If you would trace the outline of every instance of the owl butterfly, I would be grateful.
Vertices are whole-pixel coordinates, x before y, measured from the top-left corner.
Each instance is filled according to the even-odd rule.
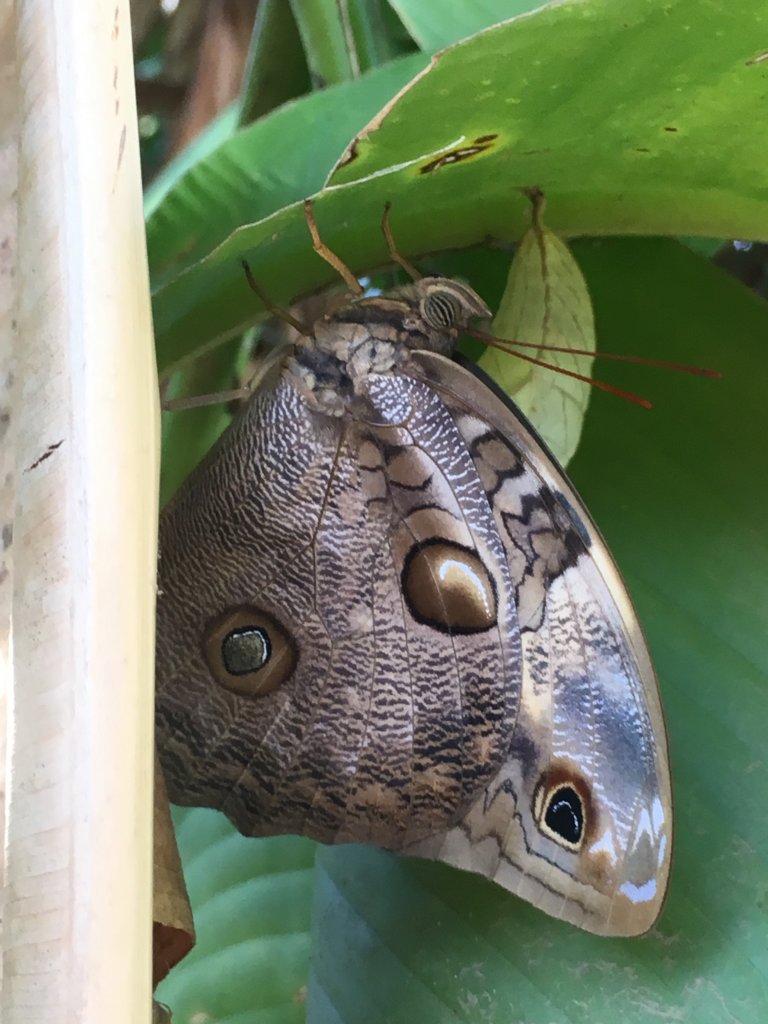
[[[219,808],[246,836],[300,833],[326,843],[362,842],[441,861],[484,875],[549,913],[597,934],[634,936],[651,928],[663,902],[670,862],[672,813],[665,731],[655,676],[630,599],[604,543],[562,470],[512,403],[472,369],[449,358],[461,329],[490,312],[470,286],[448,278],[426,277],[381,296],[357,299],[318,320],[308,335],[271,361],[247,406],[163,512],[160,528],[156,716],[159,751],[173,802]],[[333,262],[310,220],[316,251]]]

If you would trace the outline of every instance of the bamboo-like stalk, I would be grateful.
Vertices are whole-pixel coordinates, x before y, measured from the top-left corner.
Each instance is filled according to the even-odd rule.
[[[16,260],[17,214],[16,210],[17,172],[17,138],[15,52],[13,9],[10,3],[0,3],[0,835],[4,835],[6,771],[7,691],[11,597],[13,494],[13,473],[14,457],[10,414],[13,390],[12,357],[15,311],[14,271]],[[0,891],[4,873],[3,857],[0,857]],[[0,950],[2,946],[2,904],[0,900]],[[0,992],[2,988],[2,958],[0,958]]]
[[[128,5],[91,0],[17,0],[17,46],[20,111],[18,313],[14,556],[12,717],[6,867],[2,1017],[4,1024],[138,1023],[150,1020],[153,623],[157,489],[157,394],[152,348]]]

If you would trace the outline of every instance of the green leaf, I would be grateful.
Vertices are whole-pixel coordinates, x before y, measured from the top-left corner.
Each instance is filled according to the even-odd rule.
[[[153,180],[144,192],[144,216],[150,224],[150,220],[182,179],[234,134],[237,128],[238,116],[237,104],[231,104],[211,121],[206,126],[180,153],[166,164]]]
[[[356,45],[359,65],[362,70],[379,65],[384,62],[414,51],[415,47],[387,0],[355,0],[349,7],[349,21]]]
[[[318,88],[342,82],[354,78],[358,69],[357,57],[348,19],[344,16],[347,5],[340,5],[334,0],[288,0],[301,37],[312,80]]]
[[[404,49],[386,8],[386,0],[325,0],[291,0],[291,4],[302,38],[314,81],[321,86],[354,78],[373,67],[402,53]]]
[[[540,428],[540,433],[556,459],[565,467],[579,444],[583,420],[591,394],[590,384],[525,360],[533,358],[568,372],[590,375],[593,359],[546,350],[547,347],[579,349],[583,352],[595,352],[595,329],[590,296],[582,274],[568,247],[541,223],[540,215],[534,213],[535,221],[523,237],[514,255],[506,287],[492,325],[492,332],[497,338],[518,341],[531,346],[545,346],[545,350],[517,349],[522,358],[517,358],[514,348],[509,355],[492,346],[487,348],[478,362],[514,400],[523,413]]]
[[[198,408],[191,408],[176,412],[163,412],[162,421],[160,503],[162,507],[205,454],[231,421],[230,411],[225,403],[212,403]],[[245,366],[249,346],[238,337],[213,351],[204,354],[188,367],[173,375],[163,399],[171,400],[181,397],[195,397],[209,395],[236,387],[236,368]]]
[[[269,216],[274,211],[319,190],[343,146],[369,117],[424,64],[424,58],[417,54],[386,65],[353,82],[335,86],[288,104],[232,135],[237,111],[233,109],[226,124],[230,130],[213,149],[206,133],[204,155],[193,167],[183,153],[179,159],[184,171],[171,170],[148,204],[147,245],[154,288],[209,252],[240,225]],[[243,283],[238,264],[227,268],[229,275]],[[253,306],[251,292],[248,305]]]
[[[765,154],[768,150],[768,120],[762,116],[768,62],[755,62],[764,13],[762,0],[744,0],[735,19],[731,11],[704,0],[581,0],[553,5],[491,29],[447,50],[364,132],[335,172],[315,208],[323,237],[358,273],[386,263],[386,250],[378,228],[385,200],[393,200],[393,229],[403,254],[466,246],[490,236],[518,239],[528,224],[528,201],[521,189],[538,185],[546,194],[548,226],[558,235],[634,233],[704,234],[716,237],[768,238],[768,205],[765,201]],[[298,203],[236,231],[206,259],[160,289],[154,300],[159,359],[163,369],[180,361],[196,349],[230,336],[263,313],[242,281],[238,260],[246,254],[258,280],[278,303],[329,283],[335,276],[309,248],[302,207]],[[168,277],[242,220],[255,220],[305,192],[314,175],[305,173],[284,187],[281,176],[295,164],[277,124],[264,145],[202,174],[182,211],[162,214],[175,239],[166,245],[166,230],[158,230],[152,261]],[[314,149],[332,129],[330,109],[323,120],[301,114],[302,152],[317,167]],[[351,107],[361,82],[348,84],[346,99]],[[344,102],[334,116],[353,118]],[[218,192],[216,211],[206,208]],[[303,110],[315,96],[294,105]]]
[[[433,52],[480,31],[488,26],[534,10],[542,6],[539,0],[441,0],[437,3],[423,0],[389,0],[391,4],[414,39],[424,52]]]
[[[299,837],[283,837],[260,842],[239,836],[220,813],[201,809],[177,810],[174,816],[179,844],[184,856],[185,876],[195,916],[197,945],[157,988],[156,999],[172,1007],[174,1024],[198,1024],[202,1021],[215,1021],[219,1024],[300,1024],[305,1018],[304,1006],[309,956],[309,920],[315,844]]]
[[[309,74],[297,26],[289,4],[282,0],[260,0],[256,12],[243,85],[240,97],[238,116],[240,125],[247,125],[292,99],[304,94],[310,87]]]
[[[768,504],[768,455],[765,445],[755,443],[755,426],[764,420],[763,340],[768,334],[768,306],[704,261],[673,241],[617,240],[575,243],[574,249],[593,295],[601,347],[621,347],[660,358],[714,364],[725,374],[719,383],[636,367],[609,367],[613,382],[653,394],[652,413],[596,392],[571,474],[612,548],[635,599],[660,676],[675,784],[675,853],[668,901],[657,928],[643,939],[604,940],[553,920],[488,882],[438,865],[408,861],[365,847],[325,848],[318,854],[309,1024],[460,1024],[643,1022],[657,1018],[709,1024],[750,1024],[761,1019],[768,999],[765,917],[768,898],[768,818],[765,722],[768,715],[768,605],[765,598],[768,561],[765,509]]]

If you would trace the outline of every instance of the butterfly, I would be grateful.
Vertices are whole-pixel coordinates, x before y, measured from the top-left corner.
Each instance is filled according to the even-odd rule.
[[[172,801],[218,808],[246,835],[303,834],[325,843],[369,842],[394,851],[434,859],[486,876],[546,912],[594,933],[638,935],[654,925],[666,892],[672,841],[672,801],[663,713],[647,646],[618,570],[577,494],[537,434],[510,400],[474,368],[450,357],[461,330],[490,311],[470,286],[446,277],[425,277],[379,296],[358,298],[321,317],[306,336],[268,360],[247,406],[162,513],[157,613],[156,718],[158,749]]]

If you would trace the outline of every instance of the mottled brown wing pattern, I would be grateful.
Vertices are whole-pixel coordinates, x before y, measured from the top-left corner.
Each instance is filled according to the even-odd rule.
[[[447,409],[428,386],[398,375],[372,377],[364,421],[347,415],[334,420],[311,412],[287,375],[260,389],[223,443],[191,477],[162,516],[157,662],[157,720],[159,747],[173,800],[222,808],[247,835],[299,831],[325,841],[370,840],[394,849],[456,822],[500,767],[518,710],[521,657],[508,567],[479,478]],[[271,655],[264,671],[240,672],[241,660],[253,656],[254,644]]]
[[[428,277],[380,298],[355,301],[321,320],[271,373],[227,434],[164,512],[161,520],[157,657],[157,736],[172,800],[221,808],[245,834],[303,833],[327,842],[366,841],[445,861],[487,876],[552,914],[600,934],[635,935],[654,923],[666,889],[672,837],[672,808],[664,725],[653,668],[627,592],[602,540],[565,476],[520,414],[475,375],[446,358],[462,325],[489,312],[476,294],[460,282]]]
[[[414,359],[446,402],[475,462],[493,510],[512,574],[523,644],[523,690],[518,720],[503,769],[457,827],[415,851],[485,874],[543,909],[591,931],[607,934],[635,934],[649,929],[658,914],[665,891],[671,851],[671,802],[664,725],[651,664],[626,591],[600,537],[563,474],[524,421],[484,383],[440,356],[420,355]],[[561,807],[548,820],[547,804]]]

